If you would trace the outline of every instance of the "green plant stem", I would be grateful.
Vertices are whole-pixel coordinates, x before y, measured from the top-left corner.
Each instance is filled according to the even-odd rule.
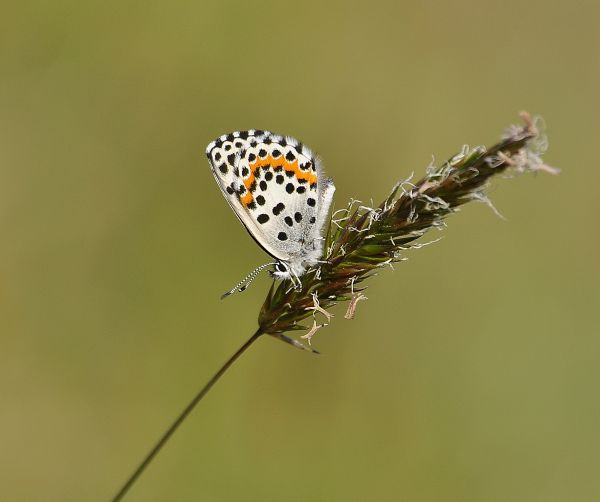
[[[144,471],[166,443],[196,406],[214,385],[240,356],[263,334],[259,329],[236,351],[214,375],[200,390],[165,432],[125,483],[116,495],[111,501],[116,502],[121,501],[135,482]]]

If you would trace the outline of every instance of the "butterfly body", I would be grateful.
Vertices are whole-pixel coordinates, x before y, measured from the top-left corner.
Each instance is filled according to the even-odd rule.
[[[323,253],[324,241],[322,235],[335,188],[331,179],[325,177],[320,162],[308,148],[294,138],[277,135],[267,131],[250,130],[235,132],[221,136],[207,146],[206,152],[214,177],[225,198],[247,230],[259,245],[276,260],[273,276],[280,279],[297,279],[310,267],[317,264]]]

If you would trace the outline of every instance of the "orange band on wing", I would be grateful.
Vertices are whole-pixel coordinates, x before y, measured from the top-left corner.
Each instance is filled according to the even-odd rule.
[[[254,199],[252,193],[248,191],[247,191],[245,195],[241,197],[240,198],[240,202],[246,207],[251,203],[252,203]]]
[[[243,205],[247,207],[254,199],[250,191],[250,187],[255,183],[255,174],[261,167],[269,166],[273,168],[281,166],[287,172],[293,172],[297,180],[305,180],[310,184],[317,183],[317,176],[314,172],[301,170],[297,159],[292,162],[287,161],[284,157],[281,157],[277,160],[271,156],[269,156],[263,159],[257,159],[254,163],[250,164],[250,176],[244,180],[244,185],[248,191],[240,200]]]

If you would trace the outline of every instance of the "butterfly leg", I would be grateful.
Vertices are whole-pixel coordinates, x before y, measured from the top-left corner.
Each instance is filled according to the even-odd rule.
[[[289,278],[291,282],[291,287],[285,292],[288,293],[293,290],[297,291],[302,289],[302,283],[300,279],[296,273],[292,270],[289,271],[290,275]]]

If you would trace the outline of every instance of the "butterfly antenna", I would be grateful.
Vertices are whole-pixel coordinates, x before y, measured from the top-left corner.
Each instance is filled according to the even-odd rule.
[[[268,267],[277,264],[275,263],[267,263],[258,267],[249,274],[233,288],[229,291],[225,293],[221,296],[221,300],[231,295],[236,292],[242,292],[247,289],[254,279],[259,275],[261,271]]]

